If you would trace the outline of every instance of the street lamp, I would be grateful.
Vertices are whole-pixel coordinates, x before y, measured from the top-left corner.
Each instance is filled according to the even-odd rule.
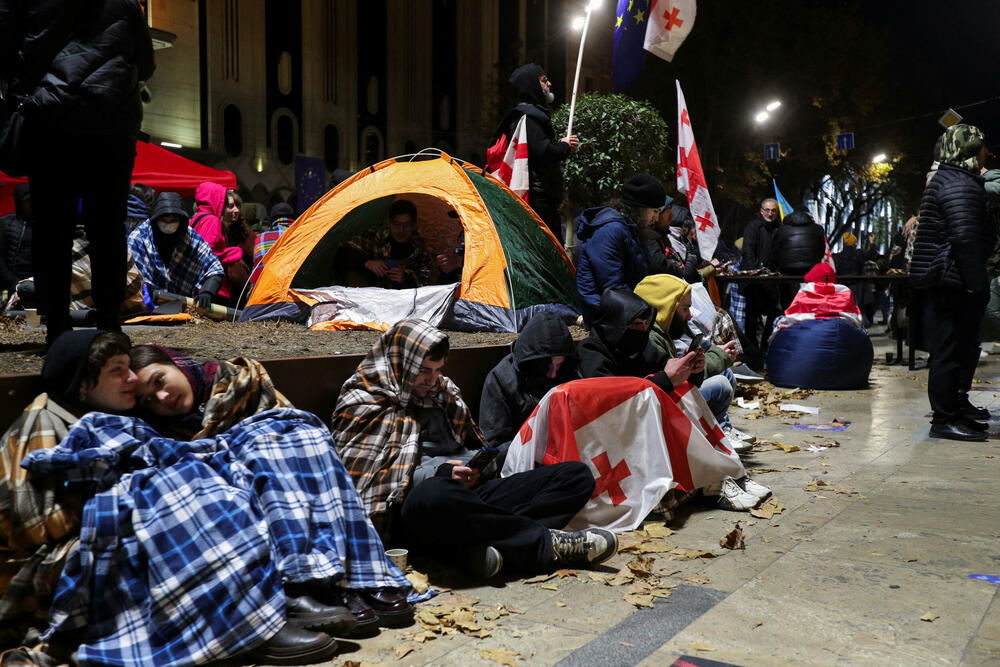
[[[579,16],[573,19],[571,26],[574,31],[581,31],[586,21],[585,17]]]
[[[766,111],[771,112],[777,110],[782,104],[780,100],[775,100],[771,102],[766,106]]]
[[[766,111],[759,111],[754,117],[755,122],[762,123],[769,119],[770,114]]]
[[[879,153],[872,158],[872,164],[876,164],[884,162],[887,158],[887,155],[884,153]]]

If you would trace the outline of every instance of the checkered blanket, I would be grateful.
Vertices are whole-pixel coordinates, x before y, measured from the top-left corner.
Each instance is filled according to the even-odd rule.
[[[438,386],[421,399],[412,392],[421,365],[429,349],[447,336],[443,332],[420,320],[404,320],[388,330],[361,362],[356,372],[344,384],[332,418],[332,432],[341,456],[364,502],[365,508],[379,529],[384,528],[393,508],[402,503],[419,456],[420,425],[407,409],[412,406],[442,408],[457,441],[472,449],[487,446],[484,437],[474,422],[457,386],[444,376]]]
[[[200,235],[188,228],[184,237],[174,249],[167,263],[161,257],[154,243],[151,222],[147,220],[138,226],[128,237],[128,247],[147,284],[159,289],[186,296],[196,296],[205,280],[211,276],[223,274],[223,269],[208,243]]]
[[[73,311],[94,308],[92,293],[92,272],[88,246],[88,240],[84,237],[79,237],[74,239],[72,250],[71,299],[70,307]],[[133,313],[145,311],[143,295],[143,277],[131,253],[127,251],[126,264],[125,289],[121,309],[121,313]]]
[[[735,323],[741,330],[745,329],[746,299],[739,291],[737,282],[730,282],[728,288],[730,299],[729,312]],[[742,258],[737,258],[732,266],[732,271],[738,271],[741,263]]]
[[[385,558],[382,545],[332,446],[329,432],[316,416],[296,410],[282,409],[261,413],[214,437],[184,443],[161,437],[140,419],[92,413],[82,418],[57,448],[33,453],[24,464],[32,471],[76,483],[87,482],[101,489],[85,506],[80,549],[70,558],[53,605],[52,626],[45,637],[84,636],[80,657],[106,664],[177,664],[201,662],[248,650],[273,635],[285,620],[280,581],[333,580],[348,588],[409,587],[401,572]]]

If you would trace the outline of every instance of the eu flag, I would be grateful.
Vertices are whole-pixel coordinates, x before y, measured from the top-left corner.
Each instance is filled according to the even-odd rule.
[[[623,92],[632,86],[642,71],[644,59],[644,43],[650,0],[618,0],[615,22],[614,44],[612,78],[614,92]]]

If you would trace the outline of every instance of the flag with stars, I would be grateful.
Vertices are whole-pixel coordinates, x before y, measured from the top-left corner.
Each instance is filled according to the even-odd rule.
[[[643,48],[645,37],[650,0],[618,0],[615,22],[612,76],[613,88],[615,92],[625,91],[633,85],[642,71],[644,56]]]
[[[708,190],[684,96],[679,81],[677,81],[678,130],[677,151],[677,190],[687,195],[690,212],[696,223],[698,245],[703,259],[711,260],[717,246],[720,233],[719,223]]]
[[[596,481],[591,499],[569,523],[570,531],[595,526],[621,532],[636,529],[672,487],[689,491],[717,484],[728,476],[739,479],[747,473],[698,390],[685,381],[668,394],[648,380],[634,377],[600,377],[572,381],[555,387],[546,394],[510,444],[501,475],[505,477],[543,465],[576,460],[588,465]]]

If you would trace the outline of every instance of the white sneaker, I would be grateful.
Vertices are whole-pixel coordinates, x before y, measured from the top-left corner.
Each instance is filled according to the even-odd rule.
[[[748,475],[737,481],[737,482],[743,490],[761,500],[766,498],[771,495],[771,490],[768,488],[752,480]]]
[[[748,511],[757,505],[761,501],[758,497],[742,489],[732,477],[726,477],[721,484],[720,492],[718,496],[717,504],[720,508],[733,511]]]
[[[757,439],[754,435],[744,432],[734,426],[731,425],[722,429],[727,438],[734,441],[736,440],[740,440],[748,442],[752,445],[752,444],[756,443]]]
[[[740,364],[731,367],[734,377],[739,381],[749,383],[759,382],[763,380],[763,376],[758,373],[744,364]]]

